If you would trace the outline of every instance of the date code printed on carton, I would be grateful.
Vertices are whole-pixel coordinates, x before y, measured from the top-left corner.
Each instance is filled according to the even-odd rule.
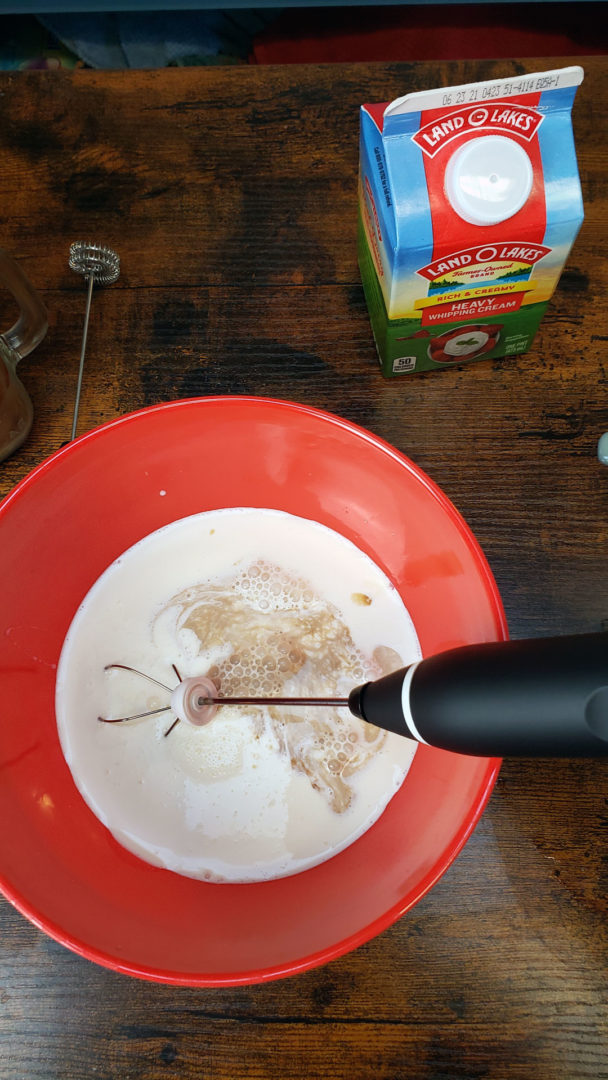
[[[416,356],[404,356],[393,359],[393,372],[401,372],[414,370],[416,366]]]

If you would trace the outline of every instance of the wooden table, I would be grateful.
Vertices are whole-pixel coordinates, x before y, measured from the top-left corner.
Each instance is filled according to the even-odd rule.
[[[0,243],[18,258],[49,306],[49,336],[20,369],[35,405],[35,427],[23,449],[0,467],[1,495],[69,437],[85,301],[84,284],[67,268],[69,242],[87,238],[115,246],[123,260],[119,283],[94,294],[79,430],[143,406],[174,398],[220,393],[252,393],[290,399],[334,411],[384,437],[426,470],[456,504],[479,539],[494,572],[514,637],[608,628],[608,471],[596,461],[597,438],[608,426],[608,342],[607,61],[593,58],[575,104],[574,123],[587,218],[531,354],[506,362],[482,362],[446,371],[385,381],[378,368],[356,262],[355,239],[359,104],[419,89],[559,66],[562,60],[182,70],[142,73],[20,73],[0,76]],[[608,1077],[607,970],[608,794],[606,762],[507,762],[480,825],[451,870],[415,909],[379,938],[321,970],[270,985],[230,990],[173,989],[114,974],[73,955],[35,929],[6,902],[0,903],[1,1080],[156,1080],[161,1077],[387,1080],[567,1080]]]

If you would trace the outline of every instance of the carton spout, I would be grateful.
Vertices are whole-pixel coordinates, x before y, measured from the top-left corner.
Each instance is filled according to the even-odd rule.
[[[450,156],[445,175],[445,191],[451,206],[464,221],[476,226],[496,225],[514,216],[526,203],[531,192],[533,181],[533,170],[531,161],[524,148],[512,140],[499,135],[486,135],[464,143]]]

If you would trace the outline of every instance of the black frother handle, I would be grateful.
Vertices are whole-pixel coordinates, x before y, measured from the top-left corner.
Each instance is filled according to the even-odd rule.
[[[575,757],[608,757],[608,632],[567,637],[491,643],[458,648],[434,656],[352,691],[348,702],[351,711],[374,725],[443,749],[476,756]]]

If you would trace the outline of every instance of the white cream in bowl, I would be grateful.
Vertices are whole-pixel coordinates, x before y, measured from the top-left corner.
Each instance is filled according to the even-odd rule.
[[[105,667],[117,663],[131,666],[173,689],[179,676],[211,675],[225,696],[346,696],[353,687],[421,657],[412,621],[393,585],[372,561],[344,537],[317,523],[275,510],[238,508],[208,512],[179,520],[143,539],[117,559],[93,586],[75,616],[64,643],[57,675],[56,714],[62,748],[75,782],[86,803],[120,843],[146,861],[184,875],[207,880],[242,882],[280,877],[317,865],[349,845],[375,822],[406,777],[416,745],[358,720],[345,708],[223,706],[207,727],[195,727],[182,721],[166,736],[176,716],[170,711],[121,724],[100,722],[169,705],[171,693],[132,673]]]

